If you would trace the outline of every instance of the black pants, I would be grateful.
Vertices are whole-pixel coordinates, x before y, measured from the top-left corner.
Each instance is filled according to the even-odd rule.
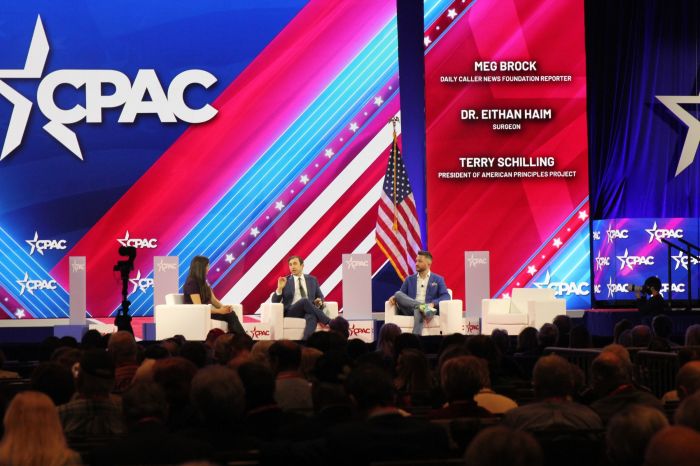
[[[307,340],[310,335],[314,333],[318,322],[325,324],[329,323],[331,319],[320,309],[313,304],[308,298],[303,298],[298,301],[287,308],[283,314],[287,317],[304,318],[306,323],[302,339]]]
[[[235,312],[231,312],[227,314],[211,314],[211,319],[223,321],[227,322],[228,328],[229,333],[240,334],[238,335],[246,334]]]

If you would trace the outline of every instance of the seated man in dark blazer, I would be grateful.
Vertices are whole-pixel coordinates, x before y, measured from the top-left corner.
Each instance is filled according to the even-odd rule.
[[[435,315],[439,313],[439,302],[451,299],[443,277],[431,272],[432,256],[429,251],[419,251],[416,260],[416,273],[406,278],[398,292],[389,299],[390,303],[396,306],[398,313],[405,315],[414,315],[414,324],[413,333],[421,336],[424,321],[428,321]]]
[[[285,317],[305,318],[306,322],[302,340],[306,340],[315,330],[318,322],[327,326],[331,319],[323,312],[324,296],[320,289],[318,281],[313,275],[303,274],[304,261],[300,256],[291,256],[288,261],[290,276],[278,278],[277,290],[272,296],[271,301],[277,303],[283,303]]]

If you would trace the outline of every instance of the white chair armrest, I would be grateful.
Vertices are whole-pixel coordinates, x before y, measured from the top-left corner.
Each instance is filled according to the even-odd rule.
[[[326,303],[325,301],[325,309],[324,311],[329,318],[333,319],[339,316],[338,302],[331,301],[327,301]]]
[[[396,323],[396,306],[391,304],[390,301],[385,301],[385,323]]]
[[[203,339],[210,327],[210,310],[209,305],[176,304],[174,305],[162,304],[156,306],[154,312],[154,321],[156,325],[156,339],[160,340],[171,337],[177,334],[183,334],[187,339],[198,340]]]
[[[270,325],[273,339],[277,339],[282,338],[283,333],[284,311],[283,303],[266,302],[261,305],[260,312],[262,322]]]
[[[462,333],[463,319],[462,300],[447,300],[439,302],[440,327],[443,335],[447,335],[455,333]]]

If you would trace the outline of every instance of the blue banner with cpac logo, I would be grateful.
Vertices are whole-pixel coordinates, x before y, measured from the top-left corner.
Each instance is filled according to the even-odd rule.
[[[700,281],[700,268],[697,260],[672,247],[670,257],[668,245],[662,239],[684,248],[683,240],[697,245],[700,238],[700,223],[698,219],[676,218],[650,218],[648,219],[617,219],[592,221],[592,227],[594,294],[595,300],[612,303],[636,299],[634,294],[628,290],[630,285],[642,285],[647,277],[654,276],[660,277],[662,284],[661,294],[667,298],[670,285],[668,272],[670,264],[673,300],[688,299],[688,268],[691,267],[693,298],[697,300]]]

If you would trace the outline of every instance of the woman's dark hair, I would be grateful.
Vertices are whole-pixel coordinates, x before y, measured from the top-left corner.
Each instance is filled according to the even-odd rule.
[[[190,265],[189,274],[187,280],[194,280],[198,285],[200,297],[202,303],[209,303],[211,298],[211,290],[206,279],[207,267],[209,264],[209,259],[204,256],[195,256],[192,260]]]

